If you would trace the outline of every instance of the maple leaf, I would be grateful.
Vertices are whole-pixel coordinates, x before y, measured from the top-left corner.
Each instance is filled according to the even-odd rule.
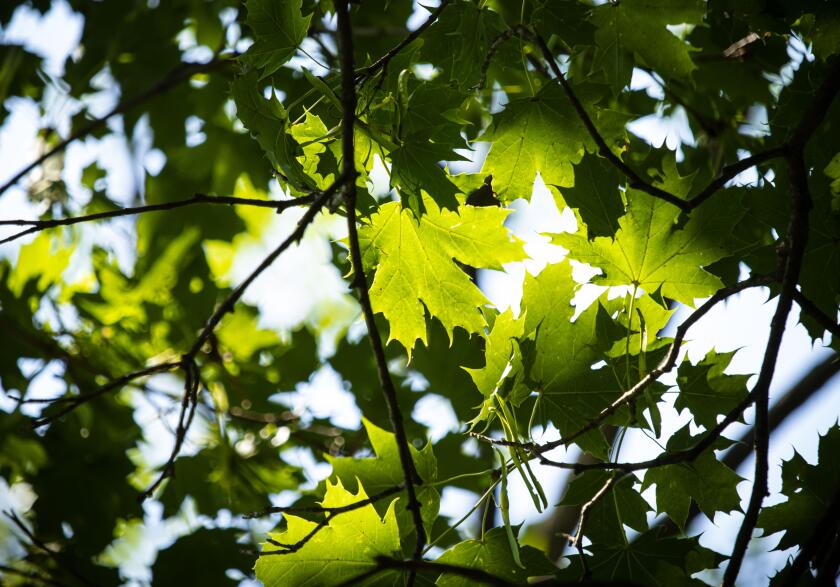
[[[271,0],[248,0],[246,4],[247,12],[246,22],[256,36],[255,42],[248,50],[243,59],[258,68],[264,68],[262,77],[270,75],[283,66],[294,53],[297,47],[306,36],[313,15],[303,16],[301,12],[302,0],[292,0],[279,2]]]
[[[424,308],[442,324],[451,338],[453,329],[458,326],[471,333],[479,332],[486,323],[479,309],[486,301],[485,297],[454,260],[473,267],[501,269],[501,264],[525,258],[520,242],[509,234],[503,223],[510,211],[500,208],[461,206],[456,212],[440,209],[431,198],[424,198],[426,213],[419,218],[411,211],[394,202],[383,204],[358,232],[367,267],[376,266],[375,277],[370,290],[373,311],[383,314],[390,324],[390,340],[398,340],[410,353],[417,339],[427,344]]]
[[[328,462],[333,466],[333,475],[351,487],[356,483],[375,494],[404,483],[404,475],[394,434],[379,427],[363,417],[363,424],[375,455],[373,458],[327,457]],[[421,514],[426,525],[430,528],[438,514],[440,495],[432,484],[437,478],[437,462],[431,446],[427,444],[423,449],[418,450],[411,446],[409,448],[416,470],[425,484],[417,488],[417,497],[421,504]],[[406,503],[398,503],[396,509],[397,518],[404,535],[413,532],[411,514],[405,507]]]
[[[681,226],[678,209],[668,203],[637,191],[629,190],[627,213],[619,219],[619,228],[614,237],[598,237],[591,241],[583,234],[558,234],[552,241],[568,249],[570,257],[602,269],[604,275],[596,276],[595,281],[603,286],[631,285],[650,293],[661,288],[662,295],[690,305],[694,304],[694,299],[709,296],[723,286],[719,278],[703,269],[730,254],[723,244],[724,239],[743,213],[734,202],[724,205],[728,210],[700,208],[692,212],[687,222]]]
[[[267,542],[262,544],[262,553],[255,566],[256,576],[267,587],[278,587],[288,585],[338,585],[361,574],[376,566],[375,557],[380,556],[396,557],[400,554],[399,532],[395,511],[396,498],[391,503],[382,519],[371,504],[336,515],[299,550],[285,554],[271,554],[283,551],[283,547]],[[294,544],[303,539],[316,527],[317,523],[297,516],[286,515],[286,531],[269,534],[271,541],[282,544]],[[344,488],[340,480],[333,484],[327,482],[325,495],[320,505],[326,508],[333,508],[345,506],[365,500],[368,496],[361,484],[355,495]]]

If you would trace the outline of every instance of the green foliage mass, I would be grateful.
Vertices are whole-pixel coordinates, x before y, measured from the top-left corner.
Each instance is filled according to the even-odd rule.
[[[768,446],[792,409],[813,396],[835,414],[838,401],[814,394],[840,367],[834,354],[768,408],[780,340],[793,305],[811,338],[837,350],[840,252],[840,7],[831,2],[659,0],[447,0],[432,8],[407,0],[122,0],[0,2],[0,123],[7,125],[29,105],[40,113],[37,151],[46,155],[22,173],[0,162],[0,321],[0,500],[8,510],[0,525],[0,581],[5,585],[235,585],[252,578],[268,586],[547,584],[660,585],[749,584],[741,559],[786,551],[761,570],[774,585],[833,585],[840,563],[840,426],[821,432],[816,460],[795,454],[781,465],[782,489],[764,503],[766,479],[779,469]],[[763,359],[755,378],[733,371],[735,351],[711,351],[694,363],[679,351],[710,308],[746,288],[761,286],[776,302],[772,324],[756,335]],[[4,33],[20,16],[35,18],[60,5],[83,21],[79,45],[57,66],[38,47]],[[547,266],[513,229],[540,189],[576,227],[564,233],[538,222],[542,246],[555,252]],[[116,145],[128,145],[132,194],[120,192],[120,174],[106,154],[81,164],[77,145]],[[677,149],[649,144],[630,132],[632,122],[658,120],[690,131]],[[728,544],[706,548],[694,522],[701,513],[715,523],[728,514],[742,526]],[[484,277],[503,270],[523,277],[512,308],[497,308]],[[548,466],[570,471],[559,491],[546,481]],[[456,495],[468,495],[474,507],[443,515]],[[451,405],[459,428],[430,435],[444,421]],[[746,464],[745,442],[757,446],[752,470]],[[818,431],[799,425],[799,438],[817,441]],[[101,90],[119,101],[103,113]],[[748,424],[752,432],[739,438],[733,423]],[[749,541],[755,529],[772,540]],[[19,139],[4,125],[4,142]],[[648,446],[644,459],[630,448]]]

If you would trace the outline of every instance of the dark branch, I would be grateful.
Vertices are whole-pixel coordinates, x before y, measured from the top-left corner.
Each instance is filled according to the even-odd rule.
[[[595,494],[581,507],[579,517],[576,534],[571,540],[571,544],[577,549],[583,570],[583,580],[589,577],[590,572],[586,564],[582,541],[586,523],[591,508],[609,491],[623,478],[626,473],[616,472],[611,476]]]
[[[741,173],[752,167],[783,155],[785,151],[785,147],[779,147],[766,150],[746,158],[742,159],[735,163],[723,167],[715,179],[710,182],[706,187],[693,197],[688,199],[688,204],[691,209],[696,208],[707,200],[720,190],[731,180]]]
[[[65,150],[71,143],[84,138],[97,130],[113,117],[131,110],[138,106],[188,80],[195,74],[212,71],[228,65],[235,62],[230,59],[215,59],[207,63],[181,63],[166,75],[156,84],[144,92],[120,102],[110,111],[102,117],[93,119],[87,124],[73,133],[26,166],[0,187],[0,196],[21,179],[52,156]]]
[[[297,243],[303,236],[307,228],[330,198],[345,181],[344,177],[340,177],[328,188],[323,192],[315,196],[310,207],[306,211],[299,221],[294,231],[263,260],[260,264],[216,309],[186,355],[194,358],[198,353],[213,331],[226,313],[233,311],[235,305],[255,279],[274,263],[277,258],[293,244]]]
[[[813,100],[801,119],[788,142],[791,152],[802,152],[806,144],[816,130],[823,121],[835,97],[840,90],[840,59],[836,58],[826,75],[825,80],[821,86],[816,92]]]
[[[819,363],[774,403],[769,413],[768,423],[771,434],[802,406],[823,388],[825,384],[840,371],[840,361],[835,353]],[[721,457],[721,462],[731,469],[736,471],[752,452],[752,448],[755,442],[754,429],[750,428],[747,433],[735,441],[732,447]],[[660,536],[669,536],[677,533],[679,528],[667,519],[661,522]],[[689,514],[686,526],[700,514],[700,510],[693,501]]]
[[[497,36],[490,45],[480,68],[480,75],[479,80],[474,89],[477,90],[482,90],[486,84],[487,72],[494,56],[500,46],[509,39],[518,34],[518,29],[508,29]]]
[[[175,443],[167,461],[163,466],[160,473],[156,479],[139,497],[140,502],[150,498],[163,481],[174,474],[174,464],[177,459],[192,423],[198,403],[198,393],[200,389],[201,382],[199,370],[192,357],[185,356],[181,362],[185,373],[185,384],[178,421],[175,434]]]
[[[514,35],[518,35],[531,41],[536,44],[554,75],[556,81],[560,84],[587,131],[596,144],[599,154],[605,158],[629,180],[629,186],[665,201],[687,212],[697,207],[724,187],[726,183],[745,170],[771,159],[784,155],[787,146],[772,148],[724,167],[715,179],[711,182],[693,198],[686,200],[653,185],[640,176],[610,149],[568,81],[557,64],[551,51],[542,37],[532,32],[523,26],[518,26],[503,33],[494,40],[482,66],[482,73],[479,88],[485,83],[487,69],[491,60],[499,45]]]
[[[768,425],[771,433],[777,428],[784,423],[786,419],[824,387],[824,385],[840,371],[840,360],[836,354],[832,353],[829,357],[819,363],[803,377],[780,398],[774,404],[769,413]],[[734,444],[721,460],[728,467],[735,470],[748,458],[755,441],[755,431],[752,427],[747,433]]]
[[[378,568],[384,570],[394,569],[425,573],[432,573],[436,574],[449,573],[463,578],[481,585],[489,585],[499,587],[511,587],[515,584],[480,569],[458,566],[445,563],[420,560],[401,560],[381,556],[376,558]]]
[[[385,489],[365,499],[344,506],[334,507],[296,508],[268,508],[264,512],[275,513],[324,513],[325,517],[317,523],[315,527],[300,540],[292,544],[285,544],[269,539],[268,543],[282,550],[262,551],[259,556],[291,554],[298,551],[324,528],[328,526],[333,517],[370,505],[380,500],[400,492],[405,488],[402,484]],[[263,511],[250,514],[245,514],[245,518],[262,517]]]
[[[384,73],[387,69],[389,63],[398,53],[415,40],[438,19],[440,15],[448,5],[451,0],[442,0],[440,4],[429,16],[426,21],[413,31],[408,34],[405,38],[392,48],[375,62],[363,70],[355,76],[355,82],[360,84],[369,79],[380,70]]]
[[[64,583],[62,583],[50,577],[33,572],[19,569],[0,564],[0,572],[9,575],[13,575],[40,582],[48,585],[52,585],[56,587],[69,587]]]
[[[404,485],[400,484],[381,491],[363,500],[348,505],[335,507],[311,506],[313,507],[297,507],[293,506],[283,507],[271,507],[255,512],[244,514],[242,518],[249,519],[258,518],[280,513],[293,515],[305,513],[318,513],[327,514],[331,517],[345,512],[354,510],[400,492],[404,489]]]
[[[157,211],[166,211],[197,204],[228,205],[243,205],[272,208],[280,212],[291,207],[311,204],[314,200],[314,196],[307,196],[290,200],[265,200],[224,196],[212,196],[196,193],[193,197],[175,201],[134,207],[67,218],[43,220],[28,220],[22,219],[0,220],[0,226],[28,226],[30,227],[10,236],[0,240],[0,245],[16,240],[24,236],[49,228],[73,225],[80,223]]]
[[[516,29],[519,34],[535,43],[542,53],[544,58],[553,72],[555,79],[561,86],[590,136],[597,145],[599,153],[629,179],[629,187],[642,191],[671,204],[686,212],[692,209],[687,201],[658,187],[654,186],[643,179],[619,157],[615,155],[597,129],[594,123],[558,65],[552,53],[542,37],[521,26]]]
[[[14,511],[7,510],[2,513],[26,536],[30,543],[49,556],[58,566],[83,584],[89,587],[97,587],[93,583],[66,562],[59,557],[57,552],[48,547],[44,542],[38,539]]]
[[[825,330],[832,334],[834,341],[840,341],[840,326],[830,317],[817,307],[814,303],[798,290],[794,290],[793,299],[804,313],[808,315],[812,318]]]
[[[781,289],[775,312],[771,322],[770,334],[758,379],[751,394],[756,400],[755,445],[755,474],[749,504],[737,536],[730,560],[724,575],[722,587],[732,587],[735,583],[764,499],[767,493],[769,437],[768,409],[769,403],[769,388],[772,381],[788,315],[791,309],[808,238],[811,199],[808,184],[808,174],[802,152],[791,150],[787,157],[792,192],[792,209],[787,238],[788,242],[784,273]],[[840,90],[840,80],[835,85]]]
[[[51,404],[68,403],[66,407],[53,414],[39,418],[32,423],[33,428],[39,428],[63,416],[87,402],[109,392],[123,387],[135,380],[147,376],[172,370],[182,366],[181,361],[174,361],[151,366],[129,373],[113,380],[95,390],[77,395],[43,399],[18,399],[22,403],[47,403]]]
[[[770,282],[771,278],[764,276],[755,276],[731,286],[721,289],[692,313],[677,329],[674,339],[667,353],[658,366],[651,371],[637,383],[575,432],[563,438],[538,446],[535,452],[542,454],[559,446],[563,445],[567,446],[582,435],[596,428],[608,417],[614,413],[620,408],[640,396],[644,391],[648,387],[664,374],[672,370],[676,364],[681,346],[689,329],[716,305],[727,298],[748,288],[765,285]]]
[[[349,250],[354,274],[353,285],[357,290],[376,363],[378,374],[388,410],[390,422],[394,432],[404,477],[407,500],[407,508],[411,513],[415,527],[416,541],[414,555],[415,560],[419,560],[427,539],[420,510],[421,505],[416,495],[415,486],[423,482],[416,470],[411,454],[396,391],[387,366],[387,361],[381,339],[374,317],[366,280],[356,223],[356,180],[354,130],[357,101],[353,71],[353,47],[352,30],[347,0],[339,0],[336,5],[341,63],[342,141],[343,172],[347,180],[345,186]],[[411,572],[408,583],[412,586],[414,577]]]

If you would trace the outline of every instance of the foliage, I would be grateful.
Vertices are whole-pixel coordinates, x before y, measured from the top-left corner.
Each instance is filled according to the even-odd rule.
[[[790,412],[771,412],[769,394],[788,315],[796,303],[810,336],[837,345],[840,280],[840,104],[840,12],[831,2],[445,0],[435,9],[402,0],[93,1],[69,0],[69,7],[85,19],[79,46],[55,72],[29,45],[0,45],[0,121],[11,119],[24,98],[49,114],[58,92],[69,106],[60,125],[41,119],[41,155],[24,169],[5,169],[0,196],[29,204],[38,219],[2,219],[0,271],[0,476],[15,499],[3,527],[4,585],[119,585],[165,520],[167,539],[140,579],[157,585],[232,584],[251,576],[267,585],[522,585],[528,582],[657,585],[735,584],[754,530],[781,535],[778,549],[794,549],[774,585],[831,584],[840,564],[840,484],[835,463],[840,426],[825,432],[814,465],[797,454],[782,466],[782,499],[766,506],[771,433]],[[728,373],[733,353],[713,351],[694,365],[680,352],[692,326],[731,295],[762,286],[777,300],[758,377]],[[511,212],[534,198],[536,188],[577,221],[574,232],[542,231],[564,258],[525,275],[520,303],[501,309],[488,302],[483,273],[531,258],[532,251],[511,231]],[[111,139],[148,143],[166,158],[161,169],[143,168],[131,197],[118,194],[116,173],[103,157],[80,168],[74,146]],[[697,514],[741,512],[741,528],[727,553],[707,549],[686,529]],[[694,142],[653,148],[627,130],[633,120],[686,115]],[[364,416],[357,430],[351,413],[322,417],[298,406],[306,386],[321,394],[331,372]],[[750,409],[755,455],[749,500],[742,504],[730,427]],[[414,408],[420,399],[447,399],[463,426],[431,441]],[[510,522],[514,483],[551,519],[541,525]],[[475,494],[476,506],[457,521],[439,514],[443,492],[455,488]],[[623,460],[622,441],[633,434],[657,437],[662,452],[650,460]],[[572,471],[558,504],[551,502],[539,465]],[[834,357],[794,388],[807,399],[840,367]],[[309,301],[309,313],[279,324],[267,315],[293,297]],[[26,11],[46,12],[51,2],[3,3],[0,26]],[[685,426],[664,435],[661,412],[666,404],[686,413]],[[323,266],[293,264],[270,268],[314,246]],[[104,115],[96,98],[104,85],[120,95]],[[271,275],[273,307],[251,295]],[[580,264],[592,266],[590,284],[572,278]],[[312,483],[310,460],[328,477]]]

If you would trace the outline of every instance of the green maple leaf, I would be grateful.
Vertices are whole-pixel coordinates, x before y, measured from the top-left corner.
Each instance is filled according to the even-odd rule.
[[[593,370],[592,365],[600,360],[618,334],[612,321],[599,302],[594,303],[572,322],[575,309],[571,304],[577,285],[571,275],[571,266],[565,262],[547,267],[536,277],[526,277],[522,302],[525,310],[525,334],[534,337],[533,346],[525,353],[528,376],[542,396],[546,407],[546,414],[563,435],[574,433],[588,420],[596,415],[622,393],[621,382],[610,367]],[[606,457],[607,443],[601,432],[596,430],[583,435],[578,441],[581,447],[601,457]]]
[[[584,533],[593,543],[619,543],[626,540],[625,525],[639,532],[645,532],[648,528],[646,514],[651,509],[645,500],[633,487],[636,480],[634,476],[627,476],[614,484],[612,488],[596,501],[588,512]],[[591,500],[612,476],[612,472],[592,470],[587,471],[571,480],[563,497],[557,506],[581,506]]]
[[[195,532],[181,537],[170,546],[159,552],[151,570],[156,584],[163,585],[181,585],[194,584],[228,586],[237,585],[238,581],[225,575],[228,569],[236,569],[246,574],[254,557],[237,548],[230,549],[229,544],[235,544],[240,531],[234,528],[217,528],[209,529],[201,528]],[[202,560],[202,565],[184,565],[185,560]]]
[[[566,187],[574,185],[574,164],[580,161],[587,146],[591,145],[591,140],[579,118],[568,99],[555,84],[545,86],[535,97],[512,100],[501,113],[494,116],[492,125],[479,139],[492,143],[481,173],[493,175],[493,185],[500,199],[507,201],[522,197],[530,198],[538,171],[546,184]]]
[[[255,34],[255,40],[242,59],[256,67],[264,70],[261,77],[265,77],[277,71],[291,58],[297,47],[306,36],[312,15],[303,16],[301,12],[302,0],[246,0],[247,24]]]
[[[719,555],[701,546],[697,537],[685,539],[670,538],[666,539],[656,539],[656,530],[650,530],[631,542],[625,541],[607,544],[593,544],[586,549],[593,553],[587,557],[587,567],[592,579],[613,582],[625,581],[630,584],[663,587],[670,587],[676,585],[692,585],[697,584],[689,577],[700,570],[714,567],[722,560]],[[577,582],[583,574],[579,556],[570,557],[571,563],[558,574],[558,578]]]
[[[268,495],[283,490],[294,490],[305,479],[296,468],[278,460],[276,451],[262,449],[246,459],[233,448],[222,443],[206,448],[195,455],[179,458],[178,463],[178,474],[168,481],[166,489],[160,497],[166,518],[177,514],[187,496],[194,498],[196,508],[200,513],[213,516],[221,509],[227,509],[236,514],[251,512],[269,506]]]
[[[430,198],[424,198],[425,213],[419,218],[411,211],[394,202],[384,204],[360,229],[359,236],[367,267],[377,266],[370,293],[373,310],[384,315],[390,325],[390,340],[398,340],[410,353],[417,339],[427,343],[424,307],[439,320],[451,337],[454,327],[460,327],[471,333],[480,332],[486,322],[479,309],[486,301],[485,297],[453,259],[474,267],[501,269],[501,264],[525,258],[519,240],[511,237],[503,223],[510,211],[502,208],[462,206],[455,212],[440,209]]]
[[[527,585],[529,577],[544,575],[553,575],[557,570],[543,552],[531,546],[520,547],[520,556],[524,569],[517,565],[513,557],[505,529],[497,526],[485,533],[481,539],[467,540],[457,544],[438,557],[437,562],[486,571],[490,574],[518,585]],[[452,574],[442,573],[435,584],[441,587],[468,587],[475,584],[472,580]]]
[[[661,513],[666,513],[679,527],[684,528],[692,498],[701,510],[711,520],[717,511],[728,512],[740,510],[740,498],[735,487],[743,479],[716,458],[713,450],[709,449],[692,461],[658,467],[649,470],[645,475],[641,490],[656,484],[657,509]],[[692,437],[687,424],[670,438],[665,450],[671,452],[689,449],[698,441],[700,437]]]
[[[244,75],[237,77],[231,85],[231,92],[237,107],[237,116],[256,139],[270,161],[282,171],[296,189],[313,189],[316,184],[306,172],[297,157],[303,155],[300,146],[288,132],[289,128],[288,114],[274,94],[268,101],[258,91],[259,83],[257,73],[252,71]]]
[[[775,549],[781,550],[805,544],[813,532],[815,521],[823,518],[826,509],[840,489],[840,469],[836,466],[837,456],[840,452],[840,426],[835,424],[819,439],[818,464],[812,465],[797,453],[782,465],[782,493],[788,498],[785,502],[765,508],[760,514],[757,526],[763,529],[766,535],[781,532],[785,532]]]
[[[611,3],[595,8],[590,19],[597,27],[594,40],[604,54],[602,59],[605,63],[621,61],[623,52],[635,53],[643,64],[655,69],[666,78],[688,76],[696,67],[691,58],[691,47],[668,30],[666,25],[689,24],[701,24],[705,11],[705,4],[698,0],[623,0],[619,3]]]
[[[481,66],[492,43],[507,27],[499,14],[487,8],[480,9],[471,2],[451,2],[450,4],[424,36],[424,42],[421,48],[421,61],[434,62],[443,73],[443,80],[451,80],[465,88],[471,87],[478,83],[481,72]]]
[[[704,359],[695,366],[686,359],[679,368],[677,382],[680,389],[674,406],[678,411],[687,408],[692,414],[695,422],[708,430],[715,427],[719,415],[727,413],[738,405],[746,396],[748,392],[746,385],[749,375],[727,375],[723,372],[728,366],[735,352],[717,353],[710,351]]]
[[[574,187],[561,188],[560,192],[567,205],[577,210],[582,221],[586,224],[589,238],[597,236],[613,236],[619,228],[618,220],[625,212],[619,188],[621,182],[618,173],[605,159],[593,154],[586,154],[580,162],[575,166],[574,171],[577,180]]]
[[[390,152],[388,156],[392,163],[391,174],[391,185],[399,188],[404,198],[418,203],[422,201],[424,191],[440,206],[453,210],[459,206],[455,196],[459,190],[449,179],[447,172],[438,166],[438,162],[444,160],[463,160],[464,158],[452,152],[449,147],[430,142],[422,132],[411,136],[398,148]]]
[[[513,312],[509,310],[496,317],[491,332],[486,336],[485,349],[485,366],[480,368],[463,368],[468,372],[479,391],[486,397],[490,397],[498,388],[501,381],[512,361],[518,361],[520,356],[517,338],[524,334],[524,320],[513,318]]]
[[[289,585],[316,585],[324,587],[341,584],[368,571],[376,566],[375,556],[400,557],[399,529],[395,512],[396,499],[389,504],[384,517],[380,517],[373,505],[367,505],[332,517],[327,526],[321,529],[298,551],[285,554],[270,554],[285,550],[269,542],[262,543],[262,551],[255,568],[257,578],[267,587],[279,587]],[[273,541],[283,544],[293,544],[304,538],[316,527],[317,523],[297,516],[286,515],[287,526],[285,531],[268,535]],[[345,489],[339,479],[335,484],[327,483],[325,496],[320,505],[324,507],[341,507],[365,500],[368,496],[361,484],[356,495]],[[386,580],[381,573],[376,584]]]
[[[552,241],[568,249],[570,257],[602,269],[604,274],[594,279],[601,285],[633,285],[649,293],[661,288],[661,294],[692,306],[695,299],[709,296],[723,286],[719,278],[704,270],[706,266],[725,257],[730,253],[722,245],[725,237],[743,213],[733,201],[723,204],[724,209],[701,207],[692,212],[687,222],[681,227],[678,222],[679,211],[672,205],[643,193],[630,190],[627,212],[619,221],[619,229],[614,238],[598,237],[591,241],[581,234],[559,234]]]
[[[328,462],[333,466],[333,473],[339,480],[343,480],[350,487],[357,483],[371,493],[375,494],[404,483],[404,475],[394,434],[378,427],[366,419],[362,421],[375,454],[375,458],[327,457]],[[440,497],[436,489],[429,484],[437,479],[437,462],[430,443],[419,451],[410,445],[409,447],[416,470],[425,484],[416,488],[418,500],[421,504],[421,513],[425,525],[430,529],[438,513]],[[403,534],[407,535],[413,533],[413,523],[410,512],[406,508],[407,503],[403,500],[397,504],[396,512]]]

